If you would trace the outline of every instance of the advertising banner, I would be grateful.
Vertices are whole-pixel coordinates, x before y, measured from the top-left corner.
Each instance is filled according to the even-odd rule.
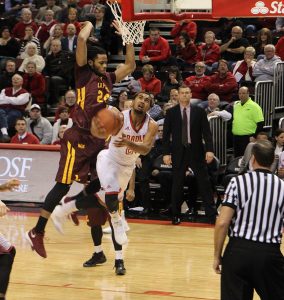
[[[264,1],[246,0],[233,1],[223,0],[212,0],[212,11],[213,17],[219,18],[224,17],[251,17],[249,18],[256,17],[278,17],[284,16],[284,2],[280,1],[262,0]]]
[[[5,182],[10,179],[14,178],[18,178],[21,183],[20,187],[16,190],[12,192],[4,192],[0,194],[0,199],[3,200],[21,201],[28,202],[44,202],[45,197],[55,183],[55,176],[57,171],[59,159],[59,151],[47,151],[34,149],[4,149],[0,147],[0,184]],[[77,193],[83,188],[83,185],[74,183],[70,191],[70,195]],[[44,147],[48,150],[48,145]]]

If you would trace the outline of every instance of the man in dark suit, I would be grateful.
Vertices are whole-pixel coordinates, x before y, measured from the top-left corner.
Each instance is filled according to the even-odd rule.
[[[209,179],[206,163],[210,163],[214,159],[212,137],[205,111],[198,107],[190,106],[190,100],[192,96],[190,88],[182,85],[179,89],[179,104],[168,110],[165,118],[163,138],[163,160],[166,165],[172,164],[173,168],[173,182],[171,200],[172,213],[173,217],[172,222],[175,226],[180,223],[180,216],[181,205],[183,201],[183,190],[185,173],[188,167],[192,169],[196,178],[199,190],[204,204],[206,216],[209,223],[214,222],[217,212],[215,207],[212,188]],[[202,143],[204,139],[205,144]]]
[[[66,32],[67,32],[67,36],[63,37],[61,40],[62,49],[63,51],[67,51],[75,53],[76,52],[77,44],[76,28],[74,24],[68,24]]]

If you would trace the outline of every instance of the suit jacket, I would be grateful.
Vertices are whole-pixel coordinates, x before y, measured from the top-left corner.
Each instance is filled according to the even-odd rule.
[[[63,37],[61,40],[62,50],[70,52],[68,51],[70,51],[68,47],[69,45],[68,37]],[[75,53],[77,46],[77,37],[76,35],[73,41],[72,49],[72,53],[73,52]]]
[[[191,161],[200,162],[205,162],[205,152],[213,152],[213,144],[212,137],[207,117],[205,111],[201,108],[195,106],[191,106],[190,111],[190,139],[191,137],[190,155]],[[180,105],[177,105],[172,108],[168,110],[165,118],[163,132],[163,155],[172,155],[172,159],[173,167],[179,167],[180,165],[182,156],[185,149],[182,143],[182,118],[181,114]],[[204,139],[205,144],[202,143]]]

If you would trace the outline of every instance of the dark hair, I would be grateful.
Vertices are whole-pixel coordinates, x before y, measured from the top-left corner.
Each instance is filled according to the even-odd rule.
[[[128,93],[127,89],[122,89],[122,90],[118,92],[120,93],[118,93],[116,98],[117,100],[118,101],[119,101],[119,97],[120,97],[122,93],[126,92],[126,93],[128,97]]]
[[[0,35],[2,35],[3,31],[6,30],[8,30],[11,34],[11,31],[9,27],[7,26],[2,26],[0,30]]]
[[[218,68],[220,64],[221,63],[225,63],[227,66],[228,68],[228,61],[224,59],[220,59],[218,62]]]
[[[270,141],[262,140],[264,141],[259,141],[254,144],[252,148],[252,156],[253,154],[258,164],[263,167],[269,168],[272,164],[274,160],[274,148],[271,142]]]
[[[98,55],[102,55],[107,54],[105,49],[101,48],[102,47],[92,46],[88,46],[87,54],[87,58],[88,60],[92,60],[96,59]]]
[[[176,74],[176,78],[178,82],[182,82],[182,76],[180,71],[178,67],[176,66],[170,66],[168,69],[168,76],[171,72],[172,73]],[[170,81],[169,78],[166,80]]]
[[[274,133],[274,136],[277,137],[283,133],[284,133],[284,129],[281,128],[277,128]]]
[[[62,105],[60,106],[59,106],[57,110],[58,111],[58,115],[59,114],[66,111],[69,113],[69,107]]]
[[[141,92],[137,92],[133,97],[133,100],[135,100],[138,95],[141,94],[145,94],[149,96],[151,100],[150,105],[150,107],[153,107],[155,103],[155,96],[151,93],[144,91],[139,91]]]
[[[160,29],[156,27],[152,27],[149,29],[149,33],[150,31],[154,32],[152,31],[156,31],[160,32]]]
[[[261,39],[261,35],[262,33],[266,34],[267,38],[266,44],[272,44],[273,38],[271,30],[267,28],[262,28],[262,29],[258,31],[257,36],[257,43],[261,44],[262,43]]]
[[[267,132],[261,131],[257,133],[256,136],[256,137],[262,135],[266,136],[268,138],[269,137]]]
[[[188,44],[191,40],[190,36],[185,32],[181,32],[180,36],[182,36],[185,40],[185,44]]]
[[[20,117],[15,120],[15,125],[16,125],[18,121],[24,121],[27,126],[27,122],[25,118],[24,117]]]

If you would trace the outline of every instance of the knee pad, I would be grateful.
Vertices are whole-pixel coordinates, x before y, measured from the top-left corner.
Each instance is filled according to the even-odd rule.
[[[112,213],[113,212],[118,211],[118,194],[106,194],[105,197],[105,203],[107,207],[108,211]]]

